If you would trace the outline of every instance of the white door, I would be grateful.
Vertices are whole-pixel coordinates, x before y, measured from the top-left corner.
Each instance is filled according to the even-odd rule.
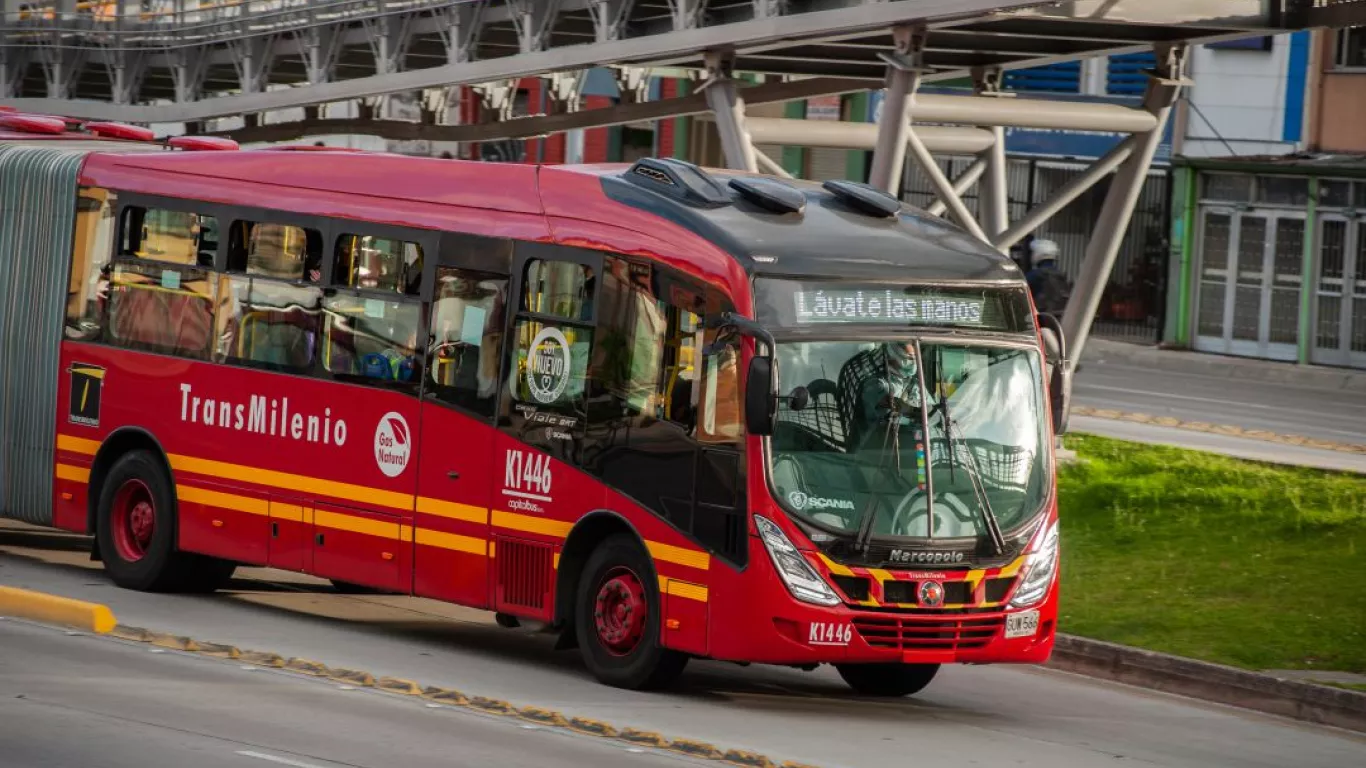
[[[1303,286],[1305,222],[1302,214],[1292,212],[1240,211],[1229,208],[1206,208],[1202,210],[1200,238],[1201,248],[1196,320],[1196,348],[1202,351],[1289,361],[1297,360],[1300,296]]]
[[[1315,288],[1315,319],[1311,361],[1322,364],[1366,368],[1366,223],[1358,219],[1326,214],[1320,218],[1318,238],[1318,253]]]

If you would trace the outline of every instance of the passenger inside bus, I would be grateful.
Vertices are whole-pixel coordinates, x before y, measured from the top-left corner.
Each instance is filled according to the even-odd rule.
[[[431,325],[430,377],[439,398],[483,415],[492,415],[497,387],[507,294],[507,279],[454,269],[438,269]]]
[[[280,224],[236,221],[229,238],[228,271],[232,273],[246,272],[246,278],[235,274],[228,280],[229,290],[220,300],[233,311],[220,313],[220,353],[226,358],[253,362],[284,370],[308,370],[316,356],[322,296],[317,268],[322,257],[322,235],[315,230]]]
[[[325,300],[326,326],[325,367],[332,373],[398,382],[415,382],[421,377],[417,335],[420,325],[420,301],[418,297],[422,277],[423,253],[419,244],[374,236],[345,234],[339,238],[335,253],[333,280],[335,286],[351,290],[337,292]]]

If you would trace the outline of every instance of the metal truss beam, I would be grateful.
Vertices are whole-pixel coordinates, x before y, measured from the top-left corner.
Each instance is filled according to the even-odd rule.
[[[1006,147],[1004,128],[998,125],[990,127],[994,140],[986,154],[985,181],[979,195],[979,215],[984,232],[993,239],[1009,227],[1009,208]],[[980,96],[986,98],[1004,98],[1001,90],[1002,72],[997,68],[977,70],[974,74],[975,89]]]
[[[987,168],[988,158],[984,155],[979,157],[953,181],[952,191],[961,198],[975,184],[981,179]],[[937,197],[934,202],[926,209],[929,214],[936,216],[941,216],[947,211],[947,204]],[[965,154],[963,153],[944,153],[948,154]],[[921,128],[922,134],[927,129]],[[931,143],[927,140],[927,146]]]
[[[378,136],[395,140],[426,139],[436,141],[472,142],[535,137],[566,131],[657,120],[673,117],[705,114],[712,110],[704,93],[694,92],[688,96],[598,109],[586,110],[472,125],[431,125],[392,121],[366,120],[308,120],[278,123],[216,132],[215,135],[230,136],[244,143],[290,141],[309,136],[352,134]],[[833,78],[813,78],[786,82],[753,85],[738,89],[747,104],[777,103],[866,90],[870,85],[868,81]]]
[[[1186,46],[1182,44],[1158,49],[1158,71],[1150,80],[1144,100],[1144,108],[1153,115],[1155,124],[1148,130],[1134,135],[1132,150],[1117,169],[1086,249],[1080,272],[1062,318],[1063,329],[1071,361],[1080,360],[1095,316],[1115,260],[1174,103],[1185,85]]]
[[[855,33],[874,34],[895,25],[930,18],[963,20],[1005,8],[1024,7],[1033,3],[998,0],[896,0],[706,26],[684,27],[665,34],[651,34],[599,43],[556,47],[513,56],[472,61],[283,90],[225,96],[187,104],[153,105],[116,105],[94,102],[63,102],[44,99],[21,99],[14,106],[31,111],[68,114],[77,118],[143,123],[188,122],[374,97],[392,93],[538,76],[551,72],[577,70],[609,63],[632,65],[653,64],[675,57],[696,59],[699,51],[735,50],[768,44],[792,45],[791,40],[811,39]],[[688,13],[700,11],[702,6],[695,0],[670,0],[671,8]],[[489,7],[488,16],[500,8]]]
[[[871,123],[748,117],[746,123],[748,131],[754,141],[758,144],[870,150],[877,146],[879,126]],[[991,131],[978,128],[946,126],[918,126],[913,129],[932,152],[946,154],[965,154],[974,155],[987,150],[994,140]]]

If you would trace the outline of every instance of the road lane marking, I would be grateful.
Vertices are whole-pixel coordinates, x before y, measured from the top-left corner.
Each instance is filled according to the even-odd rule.
[[[295,768],[328,768],[320,764],[301,761],[279,756],[248,750],[239,750],[234,753],[241,756],[274,763],[283,765],[292,766]]]

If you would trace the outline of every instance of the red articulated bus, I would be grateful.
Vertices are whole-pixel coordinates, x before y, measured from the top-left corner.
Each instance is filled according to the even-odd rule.
[[[102,137],[21,128],[0,132],[0,250],[10,262],[0,316],[31,320],[4,325],[5,435],[25,435],[3,457],[5,515],[94,536],[96,554],[116,585],[137,590],[213,591],[243,563],[312,574],[344,587],[410,594],[496,611],[500,624],[552,631],[607,685],[645,689],[669,683],[692,657],[805,667],[831,663],[857,692],[897,696],[920,691],[944,663],[1044,662],[1054,645],[1059,561],[1053,444],[1068,393],[1065,354],[1056,322],[1038,316],[1015,264],[959,229],[861,183],[787,181],[663,160],[585,167],[477,163],[366,153],[247,151],[187,139],[178,152],[105,127]]]

